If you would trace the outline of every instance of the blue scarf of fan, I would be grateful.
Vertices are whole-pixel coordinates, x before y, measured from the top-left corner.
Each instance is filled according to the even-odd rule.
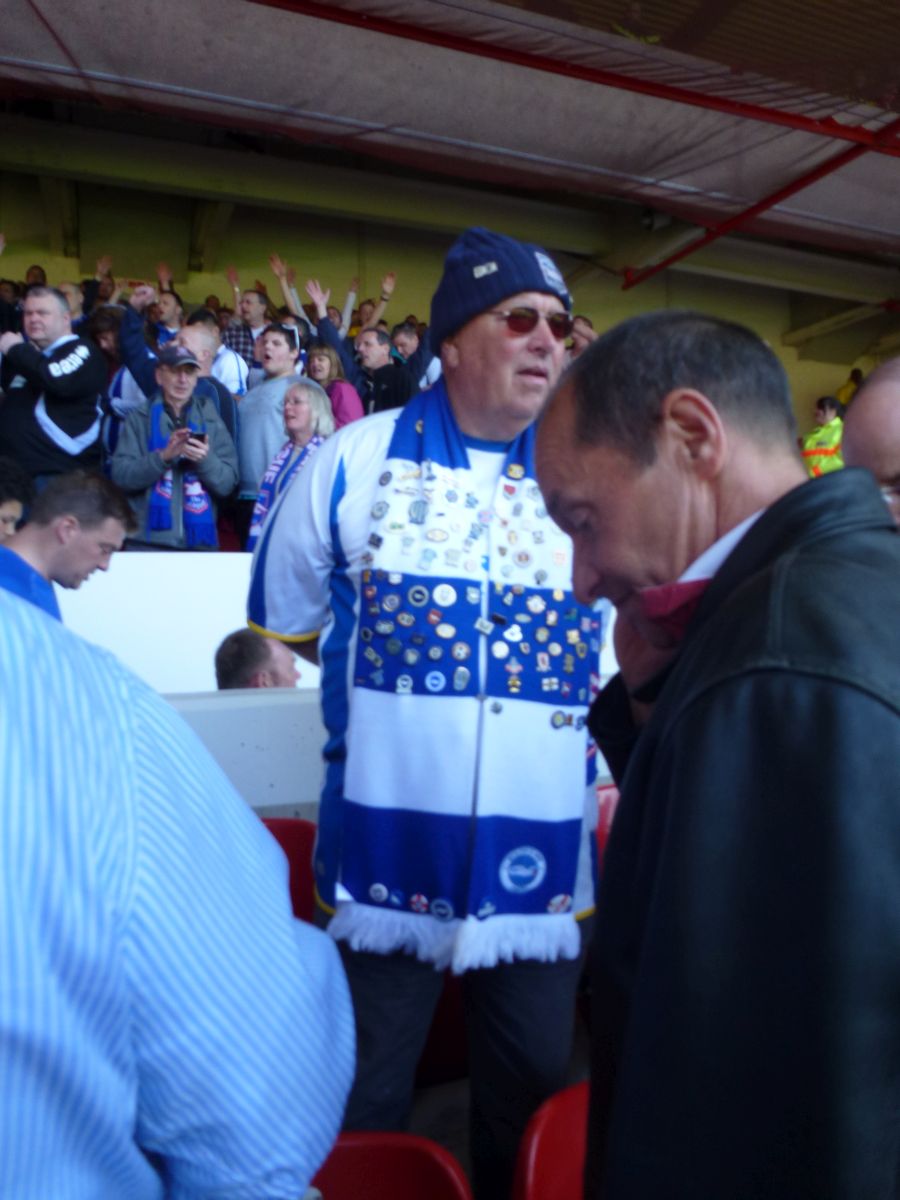
[[[186,469],[182,476],[182,494],[181,498],[185,547],[190,548],[217,546],[217,539],[214,510],[210,497],[196,473]],[[173,526],[172,508],[174,487],[173,471],[171,466],[160,478],[151,490],[147,517],[148,533],[171,530]],[[164,404],[158,397],[151,405],[148,447],[149,451],[161,451],[168,442],[169,430],[163,427]],[[191,414],[188,427],[194,432],[206,434],[206,425],[201,416],[198,422]]]
[[[398,418],[385,461],[373,464],[370,535],[362,561],[357,636],[348,646],[352,686],[346,760],[340,805],[323,808],[317,859],[323,889],[332,870],[353,901],[339,901],[330,932],[356,949],[386,953],[401,950],[457,971],[493,965],[502,959],[575,957],[579,943],[573,910],[584,814],[592,799],[587,786],[585,717],[599,638],[596,616],[574,600],[571,591],[571,544],[548,515],[535,478],[533,426],[507,446],[493,491],[478,483],[442,382],[411,400]],[[339,654],[339,630],[326,641],[328,654]]]
[[[324,439],[318,435],[314,435],[302,449],[299,455],[291,461],[291,454],[294,447],[291,442],[285,443],[272,462],[263,477],[251,517],[250,529],[246,546],[247,551],[253,551],[259,538],[271,507],[277,497],[290,486],[302,466],[306,463],[317,448],[323,444]]]

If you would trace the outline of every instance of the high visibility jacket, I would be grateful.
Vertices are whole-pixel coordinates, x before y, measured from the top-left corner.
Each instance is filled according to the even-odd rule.
[[[814,429],[804,437],[802,453],[806,468],[811,476],[817,476],[843,468],[844,462],[841,453],[843,422],[839,416],[835,416],[831,421]]]

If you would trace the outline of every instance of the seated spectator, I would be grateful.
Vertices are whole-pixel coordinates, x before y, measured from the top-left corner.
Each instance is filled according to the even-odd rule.
[[[26,288],[47,286],[47,278],[46,273],[43,267],[37,264],[33,264],[27,268],[25,276],[25,281]]]
[[[15,593],[60,620],[60,612],[52,584],[56,583],[65,588],[76,589],[96,570],[107,570],[113,553],[121,548],[127,533],[134,529],[134,519],[127,499],[118,487],[103,477],[81,472],[56,477],[34,500],[26,523],[0,547],[0,588]]]
[[[302,1196],[336,1137],[353,1072],[353,1014],[337,951],[326,935],[292,917],[285,859],[274,840],[174,710],[107,653],[79,639],[16,597],[0,595],[0,673],[7,699],[0,713],[0,870],[4,891],[0,945],[0,1044],[3,1048],[2,1189],[8,1199],[159,1200],[163,1197],[274,1200]],[[172,619],[197,619],[193,615],[175,607]]]
[[[315,381],[305,379],[292,384],[284,394],[283,423],[288,440],[278,451],[264,474],[252,512],[249,532],[245,549],[251,551],[255,548],[269,512],[274,503],[295,479],[299,471],[327,437],[333,433],[335,427],[329,397]]]
[[[0,457],[0,544],[7,542],[12,536],[22,518],[26,506],[32,502],[34,490],[29,476],[15,460],[7,457]]]
[[[227,636],[216,651],[215,667],[218,690],[245,688],[294,688],[301,675],[296,665],[296,657],[286,644],[275,638],[268,638],[249,629],[241,629]]]
[[[340,357],[333,347],[322,341],[313,341],[308,348],[307,372],[310,378],[319,384],[326,392],[331,403],[335,429],[339,429],[364,415],[362,402],[356,388],[345,379]]]
[[[841,445],[843,433],[843,423],[840,402],[834,396],[824,396],[817,401],[814,410],[816,425],[802,440],[802,454],[805,466],[810,476],[815,477],[843,468],[844,464],[841,454]]]
[[[112,478],[131,495],[138,519],[138,533],[130,545],[137,549],[215,550],[217,546],[215,500],[229,496],[237,481],[237,456],[233,442],[212,400],[195,392],[200,366],[195,356],[179,345],[169,345],[162,349],[156,369],[157,395],[127,415],[112,462]]]
[[[23,303],[23,328],[27,343],[21,334],[10,332],[0,335],[0,353],[3,357],[0,380],[5,399],[0,410],[0,453],[17,459],[40,486],[51,477],[78,468],[98,469],[101,462],[101,397],[106,388],[107,372],[103,355],[94,344],[72,333],[68,303],[60,291],[37,285],[30,290]]]

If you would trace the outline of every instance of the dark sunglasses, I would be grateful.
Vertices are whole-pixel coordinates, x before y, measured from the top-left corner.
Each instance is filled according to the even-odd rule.
[[[516,335],[524,335],[532,332],[542,317],[547,323],[553,337],[557,340],[564,340],[571,334],[573,327],[573,317],[565,312],[555,312],[548,315],[539,312],[534,308],[523,306],[508,310],[488,310],[492,315],[496,315],[504,319],[510,333]]]

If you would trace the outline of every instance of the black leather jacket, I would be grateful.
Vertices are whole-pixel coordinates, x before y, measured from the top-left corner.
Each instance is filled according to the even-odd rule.
[[[637,734],[618,678],[597,698],[591,728],[620,782],[622,794],[601,879],[594,950],[593,1081],[586,1196],[615,1200],[889,1200],[900,1195],[900,625],[900,540],[873,481],[865,472],[846,470],[800,485],[765,512],[722,565],[702,599],[674,665],[657,684],[654,714]]]

